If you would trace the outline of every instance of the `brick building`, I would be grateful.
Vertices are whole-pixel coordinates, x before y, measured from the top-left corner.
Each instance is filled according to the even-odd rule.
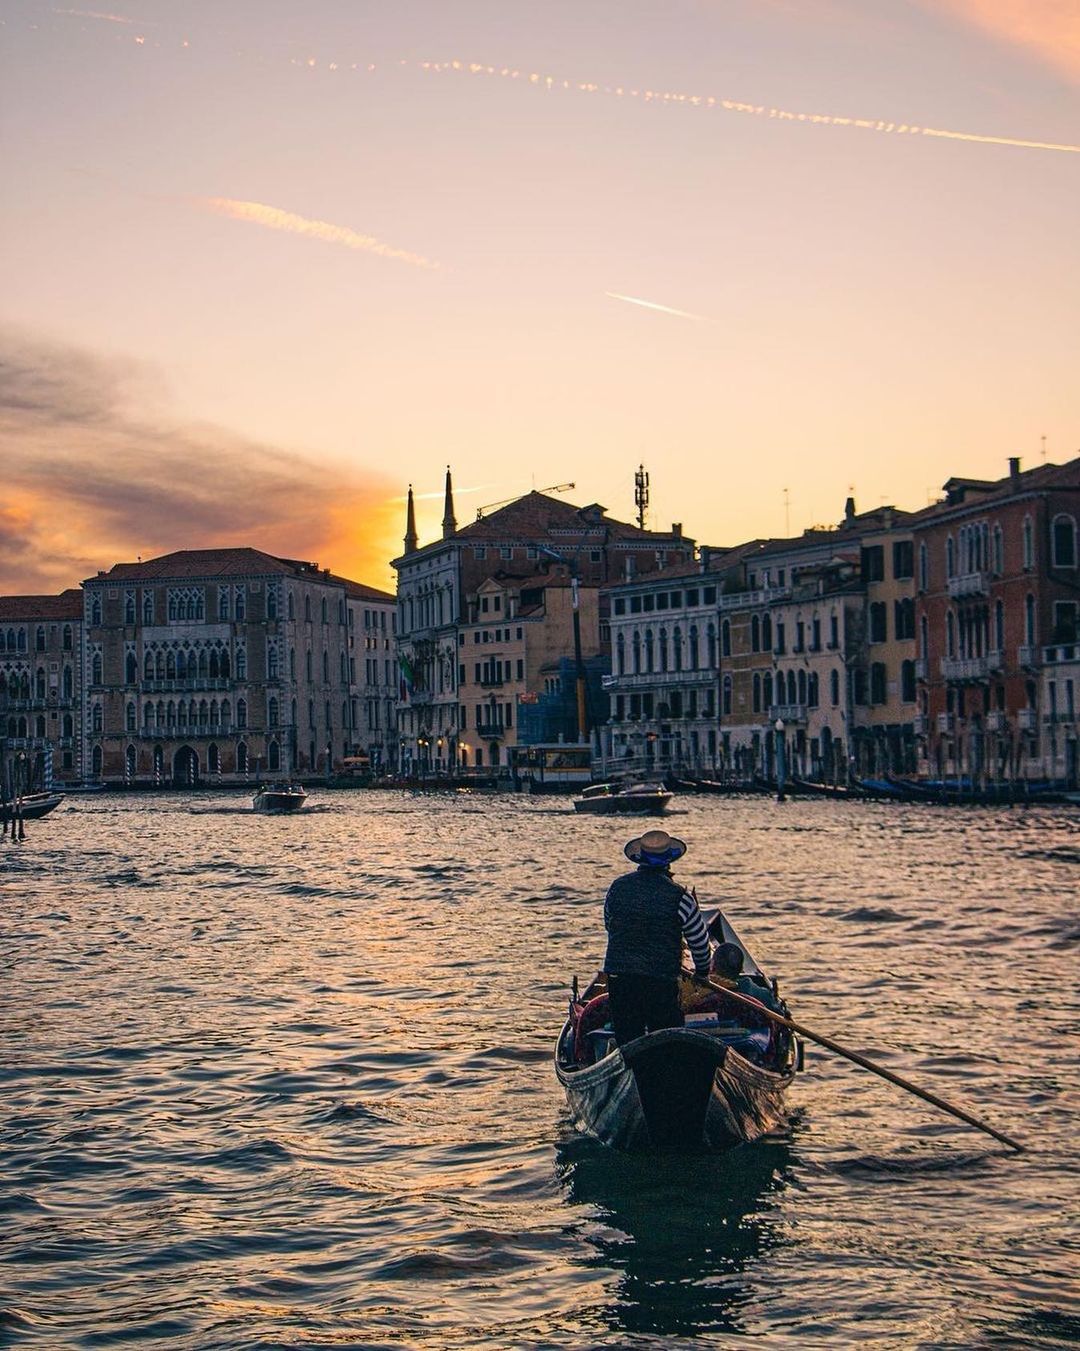
[[[18,759],[23,786],[72,783],[83,777],[80,707],[83,597],[77,588],[56,595],[0,597],[0,734],[10,767]]]

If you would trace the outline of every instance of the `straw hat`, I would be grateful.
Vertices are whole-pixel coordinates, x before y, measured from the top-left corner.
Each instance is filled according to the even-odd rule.
[[[651,830],[639,837],[631,840],[624,847],[624,853],[632,862],[658,866],[666,865],[682,857],[687,851],[687,843],[661,830]]]

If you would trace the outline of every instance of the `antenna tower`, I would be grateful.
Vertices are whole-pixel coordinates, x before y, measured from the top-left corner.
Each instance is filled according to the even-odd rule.
[[[649,476],[642,463],[635,475],[635,488],[634,499],[637,510],[637,521],[640,529],[644,529],[647,510],[649,503]]]

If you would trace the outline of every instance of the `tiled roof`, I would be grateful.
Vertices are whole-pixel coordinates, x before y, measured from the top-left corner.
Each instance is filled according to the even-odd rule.
[[[306,561],[278,557],[250,547],[199,550],[181,550],[158,557],[133,563],[120,563],[87,582],[181,580],[223,577],[292,576],[344,586],[348,595],[358,599],[394,603],[394,596],[377,589],[339,576]]]
[[[83,593],[76,588],[66,590],[58,595],[24,596],[10,596],[0,597],[0,620],[7,621],[62,620],[81,620],[83,616]]]
[[[454,539],[488,540],[531,539],[550,535],[564,547],[569,537],[595,535],[605,531],[610,540],[639,541],[645,545],[676,538],[669,533],[641,530],[637,526],[610,518],[597,503],[583,509],[535,490],[456,531]]]

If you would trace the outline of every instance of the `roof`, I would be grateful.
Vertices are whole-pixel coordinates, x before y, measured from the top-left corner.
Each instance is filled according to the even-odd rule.
[[[69,620],[81,620],[83,616],[83,594],[77,587],[55,595],[0,596],[0,621]]]
[[[1047,492],[1055,490],[1075,490],[1080,488],[1080,456],[1063,464],[1045,464],[1033,469],[1007,475],[995,481],[952,478],[943,486],[947,494],[954,497],[960,491],[960,499],[936,504],[925,513],[919,513],[920,522],[928,516],[943,519],[975,511],[982,511],[1001,504],[1012,498],[1036,492]],[[968,491],[975,493],[969,498],[965,497]]]
[[[394,604],[394,597],[388,593],[319,568],[316,563],[274,556],[250,546],[200,550],[180,550],[155,558],[129,563],[119,563],[83,583],[127,581],[191,580],[227,577],[293,576],[343,586],[350,598]]]

